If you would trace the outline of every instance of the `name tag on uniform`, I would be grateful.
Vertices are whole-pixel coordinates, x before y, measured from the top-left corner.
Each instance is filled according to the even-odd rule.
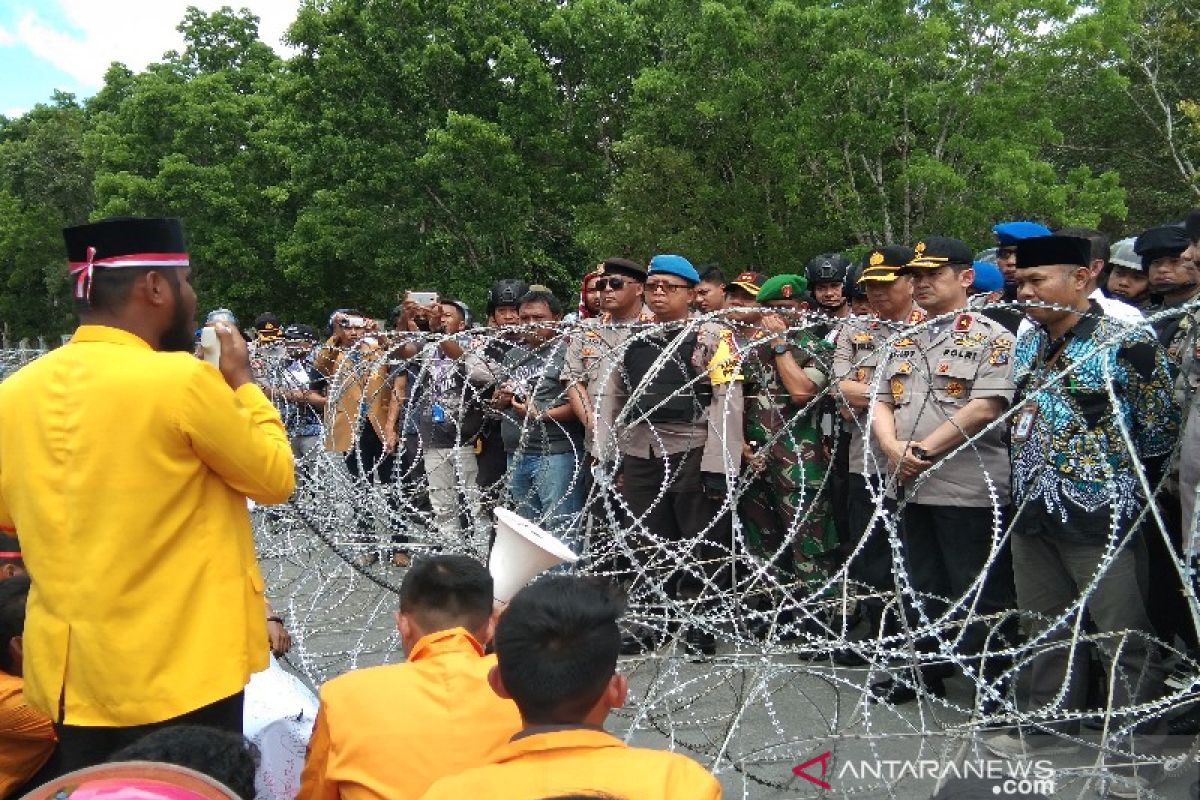
[[[1038,407],[1037,403],[1033,401],[1029,401],[1023,406],[1014,426],[1012,432],[1011,439],[1014,443],[1022,444],[1029,439],[1038,411]]]

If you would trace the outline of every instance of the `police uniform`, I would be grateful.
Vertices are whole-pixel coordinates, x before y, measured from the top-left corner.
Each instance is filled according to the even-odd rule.
[[[878,522],[872,530],[871,523],[879,498],[890,515],[895,512],[895,499],[883,496],[883,476],[887,470],[887,459],[878,449],[869,429],[867,409],[854,409],[844,402],[841,406],[855,418],[842,424],[849,432],[848,539],[841,547],[849,558],[857,548],[858,552],[849,565],[849,576],[874,590],[887,591],[894,588],[892,551],[883,525]],[[897,321],[875,318],[849,320],[840,330],[835,346],[833,368],[835,379],[866,385],[873,397],[881,390],[877,370],[879,358],[885,354],[889,342],[926,319],[924,313],[913,304]],[[874,249],[865,256],[859,283],[874,282],[890,283],[897,279],[898,270],[914,256],[911,248],[895,245]],[[874,635],[879,633],[882,622],[882,606],[877,598],[867,598],[864,607]],[[888,391],[885,380],[882,391]]]
[[[1146,524],[1146,570],[1149,575],[1168,576],[1162,580],[1150,580],[1145,588],[1148,597],[1147,611],[1160,638],[1171,642],[1177,634],[1192,648],[1200,646],[1187,601],[1177,580],[1169,577],[1178,573],[1174,563],[1184,550],[1185,514],[1191,511],[1183,497],[1176,466],[1172,462],[1155,498],[1165,527],[1165,538],[1152,518]],[[1193,328],[1198,315],[1185,311],[1186,304],[1195,304],[1200,288],[1194,287],[1189,299],[1156,306],[1150,310],[1151,315],[1173,308],[1177,311],[1152,322],[1156,337],[1165,352],[1172,379],[1180,386],[1189,382],[1182,372],[1184,356],[1194,355]],[[1148,272],[1152,263],[1159,258],[1181,256],[1190,243],[1183,225],[1169,224],[1150,228],[1138,236],[1134,243],[1134,252],[1141,257],[1143,268]],[[1181,460],[1188,451],[1185,447],[1180,449]],[[1185,471],[1184,465],[1179,463],[1179,472]]]
[[[945,603],[930,597],[964,598],[993,552],[994,505],[1008,506],[1010,465],[1000,426],[992,426],[903,486],[890,479],[889,492],[902,501],[905,561],[914,590],[922,596],[925,613],[932,617],[945,611]],[[961,312],[951,317],[934,318],[892,340],[880,362],[881,402],[893,412],[896,438],[901,442],[922,441],[974,399],[996,399],[1009,406],[1016,390],[1011,378],[1014,337],[1002,324],[974,312]],[[930,237],[914,247],[915,257],[904,270],[934,269],[949,265],[970,266],[974,255],[963,242],[945,237]],[[977,596],[972,613],[982,615],[1013,607],[1012,575],[1003,553]],[[963,634],[962,651],[973,654],[983,647],[988,633],[983,623],[975,623]],[[922,648],[934,648],[934,642],[920,642]],[[915,623],[919,617],[910,609],[910,616]]]

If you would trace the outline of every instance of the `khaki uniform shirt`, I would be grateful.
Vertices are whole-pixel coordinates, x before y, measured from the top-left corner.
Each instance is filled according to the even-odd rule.
[[[929,322],[892,340],[884,357],[880,357],[881,389],[880,400],[893,408],[897,438],[901,441],[922,440],[973,399],[998,398],[1011,404],[1016,388],[1012,380],[1014,337],[999,323],[977,313],[962,313],[934,328]],[[1001,426],[994,426],[952,457],[944,458],[904,488],[905,500],[922,504],[967,507],[991,507],[993,494],[1007,504],[1010,484],[1010,464]]]
[[[629,323],[613,323],[607,314],[597,320],[586,320],[572,333],[565,357],[561,378],[566,387],[583,383],[593,414],[593,425],[589,428],[585,437],[585,446],[589,452],[613,452],[612,427],[600,423],[615,417],[614,398],[615,376],[621,369],[625,342],[644,325],[653,323],[653,316],[644,309],[637,321]]]
[[[890,340],[898,336],[904,328],[921,322],[925,319],[924,311],[914,308],[903,321],[853,318],[842,325],[838,331],[833,359],[833,381],[849,380],[871,386],[872,398],[888,391],[887,383],[878,383],[876,377],[878,361]],[[862,475],[875,475],[886,471],[887,461],[874,440],[868,425],[868,409],[857,410],[850,408],[856,419],[843,424],[850,430],[849,463],[850,473]],[[839,400],[839,407],[850,407]],[[870,458],[866,455],[870,443]]]

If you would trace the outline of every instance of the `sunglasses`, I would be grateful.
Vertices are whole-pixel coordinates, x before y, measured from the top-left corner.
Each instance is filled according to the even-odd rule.
[[[601,278],[594,281],[592,285],[596,291],[603,291],[607,289],[618,291],[631,283],[631,280],[618,277],[611,277],[609,278]]]
[[[666,282],[648,282],[645,286],[645,290],[647,294],[652,294],[660,291],[664,293],[672,293],[680,290],[684,290],[692,288],[690,284],[677,284]]]

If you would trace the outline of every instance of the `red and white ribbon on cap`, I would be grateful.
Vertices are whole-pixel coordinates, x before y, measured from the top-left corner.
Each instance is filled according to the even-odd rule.
[[[69,274],[75,277],[75,297],[79,299],[90,299],[93,271],[94,267],[118,268],[123,267],[135,268],[158,267],[185,267],[190,266],[188,253],[168,253],[156,252],[129,254],[99,259],[95,259],[96,249],[90,246],[86,250],[86,260],[69,262]]]

